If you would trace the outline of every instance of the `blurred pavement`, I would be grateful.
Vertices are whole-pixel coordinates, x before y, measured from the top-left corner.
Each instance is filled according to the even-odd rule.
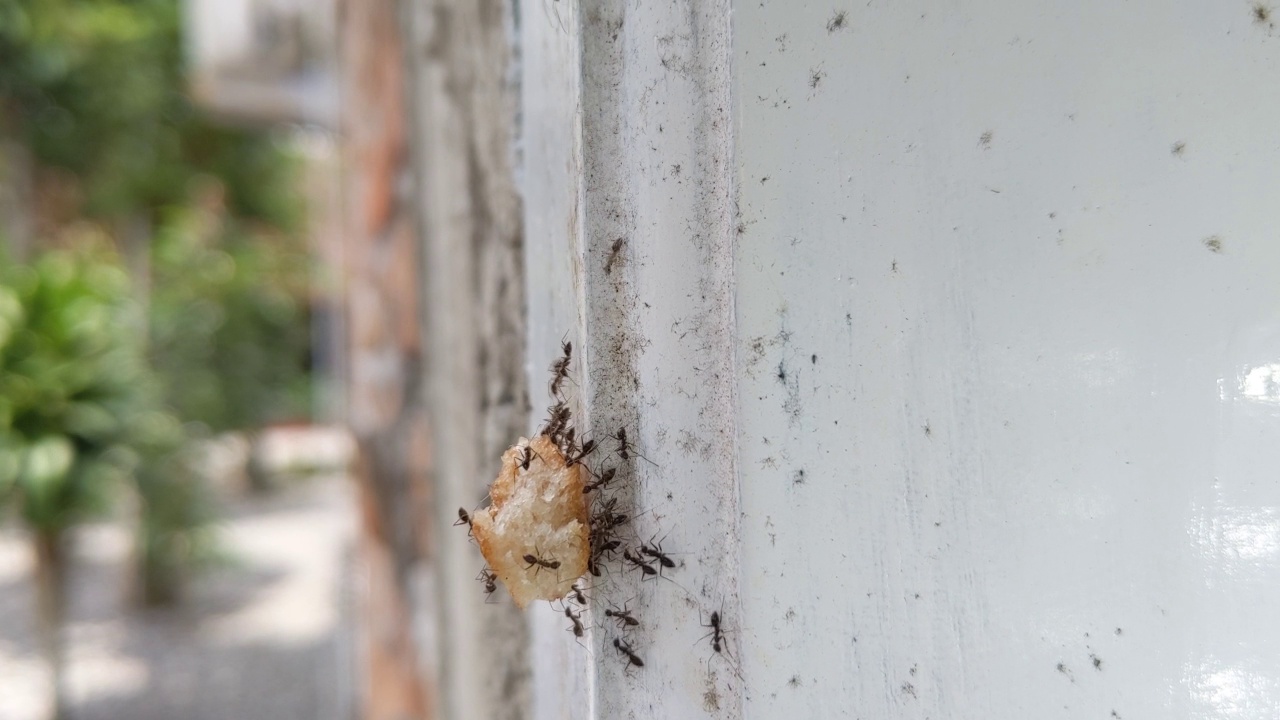
[[[344,477],[333,475],[295,482],[267,497],[233,499],[220,527],[220,549],[231,558],[197,579],[186,603],[174,609],[138,610],[128,601],[130,536],[121,524],[96,524],[77,531],[68,624],[69,682],[75,720],[349,720],[352,716],[351,550],[355,530],[350,489]],[[11,525],[0,531],[0,720],[43,720],[47,675],[35,643],[30,551],[23,535]]]

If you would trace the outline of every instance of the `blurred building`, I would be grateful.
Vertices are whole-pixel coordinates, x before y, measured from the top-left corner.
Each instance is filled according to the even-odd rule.
[[[334,66],[335,0],[184,0],[191,92],[195,100],[206,110],[249,123],[291,122],[336,128],[338,121],[338,89]]]

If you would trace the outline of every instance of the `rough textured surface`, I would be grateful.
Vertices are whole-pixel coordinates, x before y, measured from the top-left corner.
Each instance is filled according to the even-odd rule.
[[[517,606],[524,609],[531,600],[556,600],[565,596],[575,581],[586,572],[590,553],[586,496],[583,491],[585,470],[581,464],[568,465],[560,450],[544,435],[529,441],[524,439],[504,453],[502,469],[490,488],[491,506],[473,513],[474,535],[488,564],[509,590]],[[526,469],[522,467],[525,451],[533,452]],[[556,567],[546,567],[533,560],[551,563]]]
[[[484,561],[465,533],[451,527],[457,507],[479,507],[489,480],[497,474],[501,454],[515,438],[528,434],[529,401],[526,383],[522,208],[516,189],[515,119],[517,115],[511,4],[498,0],[402,0],[401,28],[405,36],[410,100],[413,206],[423,244],[424,326],[427,332],[424,396],[433,419],[432,445],[436,450],[431,475],[439,552],[434,567],[436,592],[419,606],[440,619],[433,645],[447,662],[438,664],[443,692],[438,707],[441,717],[511,720],[527,717],[529,685],[525,616],[509,603],[485,604],[482,586],[474,580]]]
[[[598,461],[617,465],[619,477],[609,493],[635,517],[626,535],[629,543],[660,541],[678,565],[645,582],[634,566],[597,584],[585,654],[557,617],[537,618],[537,718],[627,717],[734,718],[741,716],[741,687],[732,661],[713,654],[703,624],[714,610],[736,620],[738,552],[734,422],[732,127],[730,84],[730,19],[728,2],[646,3],[605,0],[548,3],[524,1],[527,85],[525,97],[530,258],[532,339],[533,358],[551,357],[568,321],[584,358],[580,382],[585,409],[578,419],[604,446]],[[603,614],[610,604],[627,604],[644,623],[627,640],[646,664],[631,670],[612,644],[617,626]],[[621,428],[645,459],[623,459],[611,437]]]

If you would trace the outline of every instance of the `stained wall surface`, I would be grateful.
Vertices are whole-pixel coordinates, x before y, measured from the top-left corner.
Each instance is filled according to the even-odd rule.
[[[677,5],[600,0],[520,2],[521,137],[531,406],[562,339],[579,347],[581,418],[602,439],[625,427],[645,459],[622,462],[618,498],[636,511],[631,543],[662,540],[679,565],[661,580],[623,571],[602,580],[581,649],[552,610],[531,609],[532,717],[813,718],[1274,718],[1280,709],[1280,241],[1277,226],[1280,35],[1267,6],[1244,3],[982,2],[819,3],[693,0]],[[631,668],[610,643],[618,634],[602,609],[616,600],[646,621],[628,640],[646,666]],[[716,653],[706,624],[719,612],[727,639]]]
[[[742,645],[748,717],[979,718],[1272,718],[1280,710],[1280,288],[1280,146],[1271,130],[1280,122],[1280,37],[1266,7],[1240,3],[1081,2],[1024,3],[991,0],[965,3],[733,3],[736,177],[742,231],[736,253],[739,478],[742,496]]]

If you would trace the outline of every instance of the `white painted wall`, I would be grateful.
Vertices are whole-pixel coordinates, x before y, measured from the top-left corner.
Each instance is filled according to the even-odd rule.
[[[680,4],[524,0],[521,4],[524,170],[532,387],[539,388],[565,327],[586,353],[585,408],[601,435],[625,425],[656,464],[631,467],[639,538],[660,530],[685,563],[666,583],[623,577],[611,591],[649,623],[635,644],[648,665],[625,676],[601,617],[582,651],[549,609],[535,608],[535,717],[964,718],[1272,718],[1280,716],[1280,192],[1280,33],[1247,3],[1078,2],[824,3],[689,0]],[[699,624],[713,608],[723,610],[732,657],[714,656]],[[615,238],[626,238],[622,264],[603,269]]]

